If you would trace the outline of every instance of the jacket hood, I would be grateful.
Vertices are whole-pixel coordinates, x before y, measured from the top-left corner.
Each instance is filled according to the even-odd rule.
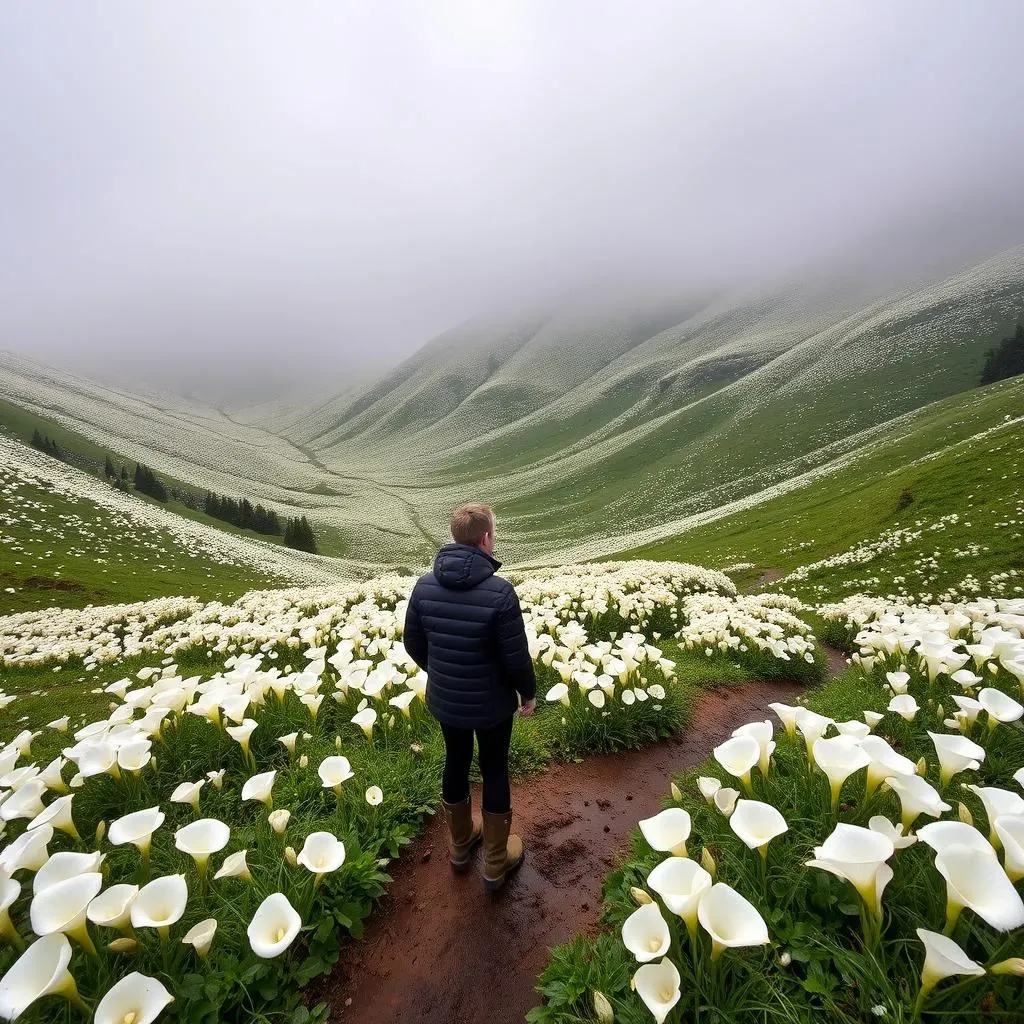
[[[443,547],[438,551],[433,568],[433,573],[439,584],[449,589],[462,590],[474,587],[495,573],[502,563],[479,548],[465,544],[453,543]]]

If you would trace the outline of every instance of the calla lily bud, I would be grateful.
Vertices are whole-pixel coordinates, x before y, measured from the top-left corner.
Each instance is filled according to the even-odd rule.
[[[683,795],[678,786],[673,782],[670,787],[672,798],[677,802],[683,802]]]
[[[969,825],[973,825],[973,817],[968,807],[963,802],[959,802],[957,806],[959,820],[965,824]]]
[[[714,879],[717,874],[717,864],[715,859],[708,848],[705,847],[702,851],[701,856],[701,865]]]
[[[595,1013],[599,1024],[613,1024],[614,1020],[614,1014],[612,1006],[605,995],[596,989],[593,994],[593,1004]]]
[[[111,941],[106,948],[118,954],[129,954],[137,951],[140,944],[137,939],[126,937],[121,937]]]
[[[636,904],[640,906],[653,902],[652,898],[644,889],[634,886],[630,888],[631,896]]]
[[[1024,976],[1024,958],[1018,957],[1013,957],[1002,961],[992,966],[988,969],[991,974],[1010,974],[1018,976]]]
[[[107,822],[102,818],[97,825],[95,832],[95,840],[98,845],[103,839],[106,833],[107,827]]]
[[[295,867],[297,864],[297,854],[293,847],[287,846],[284,851],[284,855],[287,862],[290,866]]]
[[[915,770],[917,775],[924,777],[927,772],[927,762],[923,755],[916,764]]]
[[[287,828],[291,815],[291,811],[284,809],[272,811],[268,818],[268,821],[275,833],[279,835],[283,835]]]
[[[304,754],[300,756],[298,764],[300,768],[304,768],[308,767],[309,760],[308,755]]]

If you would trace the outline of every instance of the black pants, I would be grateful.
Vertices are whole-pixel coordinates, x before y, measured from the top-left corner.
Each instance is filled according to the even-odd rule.
[[[446,756],[442,782],[442,796],[446,803],[459,803],[470,795],[469,777],[473,756],[473,739],[475,730],[478,747],[478,762],[482,779],[482,805],[484,810],[495,813],[506,813],[511,809],[508,767],[508,758],[513,722],[513,716],[490,728],[473,730],[452,727],[441,723],[440,727],[445,741]]]

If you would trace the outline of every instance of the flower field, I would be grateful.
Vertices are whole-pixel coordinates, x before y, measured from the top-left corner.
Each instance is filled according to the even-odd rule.
[[[1024,600],[1003,599],[928,606],[857,597],[819,610],[852,653],[852,670],[794,705],[773,704],[774,718],[741,726],[701,769],[672,782],[666,809],[640,822],[632,857],[606,880],[604,920],[610,928],[596,939],[582,938],[556,950],[539,986],[548,1001],[529,1016],[532,1021],[814,1021],[1018,1020],[1024,968],[1024,729]]]
[[[23,613],[0,619],[4,691],[0,715],[9,741],[0,751],[0,820],[3,824],[0,1017],[42,1021],[74,1019],[90,1010],[98,1021],[313,1020],[324,1011],[302,1005],[301,987],[336,962],[346,936],[355,936],[389,881],[385,870],[436,803],[442,750],[436,726],[423,704],[426,677],[406,656],[400,637],[410,578],[390,577],[361,583],[252,593],[231,604],[167,598],[133,605]],[[516,723],[512,757],[518,768],[537,768],[552,756],[637,746],[682,727],[700,679],[781,673],[820,679],[820,655],[796,602],[737,597],[727,576],[681,563],[625,562],[559,568],[517,579],[543,703],[539,715]],[[88,695],[93,711],[72,714],[47,695],[45,676],[75,681]]]

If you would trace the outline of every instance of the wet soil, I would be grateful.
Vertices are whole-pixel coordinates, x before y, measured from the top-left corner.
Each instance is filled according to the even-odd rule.
[[[704,691],[685,733],[638,751],[589,756],[580,764],[557,764],[513,787],[513,829],[523,835],[528,853],[522,868],[498,895],[485,893],[479,874],[479,853],[470,872],[457,876],[448,865],[444,822],[440,813],[392,867],[393,885],[374,913],[364,941],[344,948],[338,968],[319,985],[313,999],[331,1004],[331,1021],[349,1024],[463,1024],[519,1022],[539,1000],[533,985],[548,959],[550,948],[597,926],[602,878],[629,847],[630,835],[638,820],[659,811],[672,776],[703,761],[739,724],[767,716],[770,701],[790,702],[803,688],[787,682],[754,682]]]

